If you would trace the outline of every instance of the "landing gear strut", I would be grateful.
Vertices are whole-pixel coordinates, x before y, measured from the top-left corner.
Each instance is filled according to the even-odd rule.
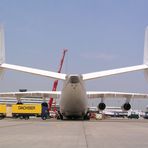
[[[59,119],[63,120],[63,115],[59,112],[61,111],[57,111],[57,119]]]

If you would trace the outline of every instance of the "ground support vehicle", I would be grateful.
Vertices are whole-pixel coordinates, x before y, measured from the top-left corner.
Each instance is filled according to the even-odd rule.
[[[12,105],[12,117],[14,118],[27,119],[25,120],[29,119],[30,116],[33,116],[40,117],[42,112],[42,108],[41,104],[14,104],[16,105]]]
[[[135,113],[130,113],[132,114],[128,115],[128,118],[131,119],[139,119],[139,114]]]
[[[6,105],[4,104],[0,104],[0,119],[2,119],[6,117]]]

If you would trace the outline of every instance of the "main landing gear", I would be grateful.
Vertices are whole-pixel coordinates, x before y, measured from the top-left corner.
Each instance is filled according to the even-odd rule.
[[[59,120],[63,120],[63,115],[59,112],[61,111],[57,111],[57,119]]]

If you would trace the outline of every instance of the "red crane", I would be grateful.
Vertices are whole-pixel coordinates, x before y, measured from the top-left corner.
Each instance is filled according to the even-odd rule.
[[[62,58],[60,63],[60,67],[59,68],[58,73],[61,73],[62,68],[65,56],[65,55],[67,51],[67,49],[63,49],[63,53]],[[53,98],[50,98],[48,104],[48,109],[50,112],[53,102]],[[58,80],[55,80],[53,84],[53,86],[52,91],[56,91],[58,83]],[[54,106],[54,111],[56,111],[56,107],[55,107]],[[56,106],[56,103],[55,105]]]

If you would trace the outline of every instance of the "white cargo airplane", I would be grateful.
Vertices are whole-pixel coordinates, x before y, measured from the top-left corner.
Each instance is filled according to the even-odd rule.
[[[5,58],[4,37],[4,33],[2,27],[0,29],[0,68],[2,72],[5,69],[17,70],[18,71],[29,73],[42,76],[56,79],[63,80],[64,83],[62,91],[39,91],[17,92],[8,92],[0,93],[0,97],[6,98],[10,97],[19,99],[25,97],[38,97],[47,98],[51,97],[56,98],[60,98],[60,108],[59,112],[60,112],[61,119],[64,117],[80,117],[84,119],[87,119],[88,107],[87,101],[90,97],[91,99],[96,98],[101,98],[101,102],[98,105],[98,109],[103,110],[104,110],[106,106],[104,102],[104,98],[125,98],[126,100],[122,107],[123,107],[124,110],[129,110],[131,107],[130,103],[129,103],[132,98],[148,98],[148,94],[135,93],[115,92],[107,92],[93,91],[89,92],[85,90],[85,87],[84,82],[88,80],[119,74],[124,73],[135,71],[144,70],[147,75],[148,75],[148,27],[147,27],[145,35],[144,57],[144,63],[141,65],[134,66],[117,69],[109,70],[98,72],[83,74],[68,74],[70,75],[65,74],[42,70],[26,67],[8,64],[5,63]]]

